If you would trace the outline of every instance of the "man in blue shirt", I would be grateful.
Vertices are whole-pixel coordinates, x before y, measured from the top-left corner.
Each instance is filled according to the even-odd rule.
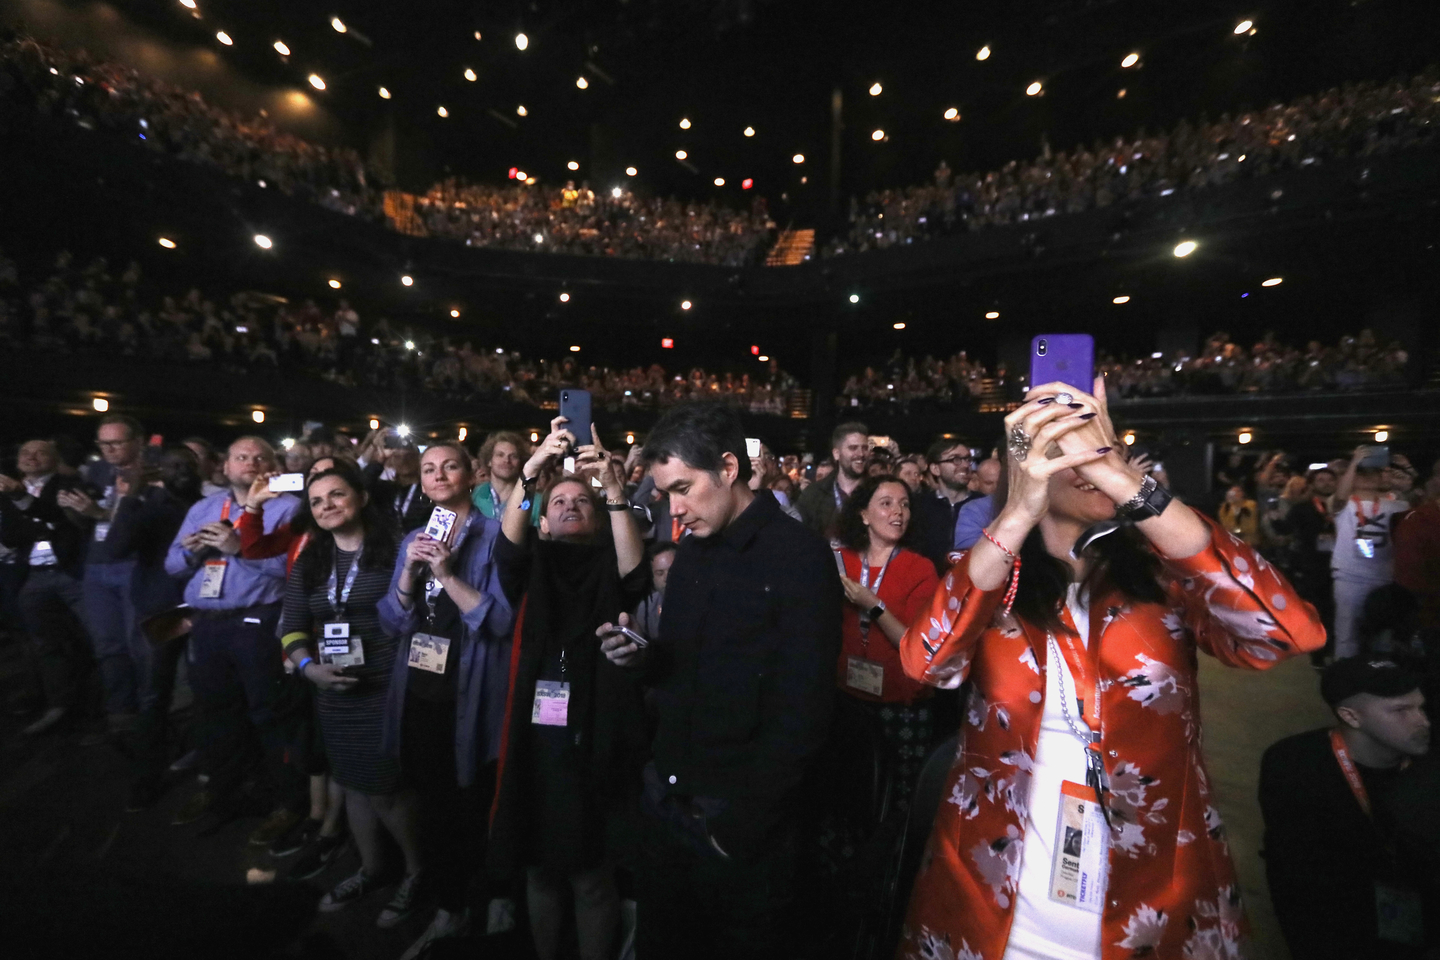
[[[193,609],[190,654],[190,682],[206,725],[203,749],[204,767],[211,777],[208,788],[176,818],[188,823],[215,806],[224,817],[238,810],[239,788],[255,762],[252,745],[258,734],[278,804],[270,818],[251,838],[252,843],[268,843],[296,821],[305,805],[304,779],[284,765],[285,743],[271,705],[272,686],[283,670],[281,649],[276,637],[286,578],[285,554],[253,562],[240,557],[240,538],[233,528],[243,509],[249,489],[258,476],[276,470],[276,456],[270,444],[259,437],[242,437],[230,445],[223,471],[230,487],[192,505],[166,557],[166,571],[185,580],[184,601]],[[294,496],[282,495],[268,502],[263,515],[266,534],[289,522],[301,504]]]

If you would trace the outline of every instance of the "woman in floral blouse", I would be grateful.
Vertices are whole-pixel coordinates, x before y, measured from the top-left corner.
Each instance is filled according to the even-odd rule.
[[[1231,665],[1259,669],[1323,646],[1324,631],[1312,607],[1258,553],[1155,486],[1118,456],[1100,379],[1093,396],[1059,382],[1039,387],[1007,419],[1006,470],[986,534],[953,568],[901,643],[901,660],[910,677],[944,688],[974,680],[961,742],[912,896],[898,954],[907,960],[1122,960],[1226,960],[1243,956],[1247,927],[1224,830],[1211,798],[1200,742],[1197,649]],[[1118,507],[1132,523],[1113,529]]]

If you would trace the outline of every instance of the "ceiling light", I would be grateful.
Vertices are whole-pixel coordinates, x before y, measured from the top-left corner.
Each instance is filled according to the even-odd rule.
[[[849,297],[849,303],[855,304],[859,302],[860,298],[858,294],[852,293]]]
[[[1116,95],[1117,99],[1124,99],[1127,94],[1126,88],[1120,88]]]
[[[457,308],[452,308],[449,312],[452,319],[457,319],[461,316],[461,311]]]
[[[109,411],[109,403],[107,399],[99,397],[97,397],[92,400],[92,408],[97,412],[103,413]]]
[[[572,171],[578,171],[580,166],[577,161],[572,160],[567,163],[567,168]]]
[[[686,160],[688,156],[687,152],[684,149],[676,151],[675,156],[677,160]]]
[[[1198,245],[1195,241],[1188,240],[1180,242],[1174,249],[1173,253],[1175,257],[1183,258],[1194,252]]]
[[[258,410],[253,410],[251,415],[254,423],[264,423],[266,416],[264,411],[257,409]]]
[[[755,129],[751,126],[747,126],[742,133],[746,137],[751,137],[755,136]]]
[[[524,51],[528,48],[529,40],[525,33],[517,33],[514,39],[515,46],[520,51]]]
[[[613,198],[619,199],[623,195],[623,191],[621,187],[617,186],[612,189],[611,194]]]
[[[401,281],[402,285],[409,287],[413,285],[414,281],[412,276],[408,275],[401,275]]]
[[[989,311],[985,313],[985,319],[992,320],[1000,318],[1000,313],[997,311]]]
[[[375,418],[371,418],[369,421],[369,428],[372,430],[379,429],[380,424],[379,420]]]
[[[532,431],[530,434],[530,439],[532,443],[539,441],[539,435],[538,431]]]
[[[771,358],[767,355],[759,355],[757,358],[759,362],[768,362]]]
[[[447,108],[442,105],[437,107],[437,115],[442,118],[448,118],[449,114]]]
[[[383,99],[391,99],[391,93],[386,87],[382,86],[378,88],[378,95]]]
[[[410,350],[415,350],[415,344],[413,340],[405,340],[404,345],[405,349]]]
[[[515,179],[521,182],[525,182],[528,178],[526,173],[523,171],[516,170],[515,175]]]
[[[1376,443],[1384,443],[1388,440],[1389,434],[1387,430],[1381,429],[1374,432],[1374,439]]]
[[[182,6],[192,10],[196,9],[196,4],[195,0],[179,0]]]
[[[465,426],[460,426],[458,431],[457,438],[459,441],[464,442],[468,435],[468,428]]]
[[[902,322],[897,322],[892,325],[894,330],[904,330],[906,327],[906,323]]]
[[[690,310],[692,307],[692,302],[689,300],[683,300],[680,305],[682,310]]]
[[[1129,302],[1131,298],[1127,295],[1122,295],[1113,298],[1111,303],[1118,305],[1125,304]]]
[[[1132,432],[1127,432],[1123,437],[1123,442],[1128,446],[1133,446],[1136,441],[1136,435]]]
[[[1237,436],[1237,442],[1240,444],[1247,444],[1251,442],[1253,438],[1253,434],[1249,431],[1240,431]]]
[[[338,16],[336,16],[331,19],[330,24],[335,31],[342,34],[347,32],[348,28]]]
[[[1253,21],[1248,19],[1238,22],[1233,31],[1235,35],[1245,34],[1253,28]]]
[[[159,245],[167,249],[176,249],[176,243],[171,239],[164,237],[160,237],[158,240]]]
[[[718,177],[713,180],[715,187],[724,187],[726,180],[722,177]]]
[[[691,128],[691,121],[687,118],[682,118],[679,122],[679,128],[683,130],[687,130]]]
[[[216,39],[221,43],[228,46],[233,45],[233,40],[224,30],[217,32]]]
[[[1280,285],[1283,281],[1283,278],[1279,277],[1272,277],[1262,282],[1262,287],[1271,287]]]
[[[955,107],[949,107],[944,113],[944,120],[955,122],[961,119],[960,111]]]
[[[396,433],[401,437],[409,437],[411,434],[411,429],[408,425],[400,424],[397,427]]]
[[[467,67],[462,74],[467,81],[474,82],[478,80],[477,75],[472,68]]]
[[[975,56],[976,56],[977,61],[983,61],[989,58],[991,54],[991,48],[987,45],[980,47]]]
[[[559,296],[560,302],[569,302],[570,296],[568,292],[562,292]]]
[[[798,153],[792,157],[792,162],[795,164],[803,164],[805,160],[804,154]]]
[[[627,167],[625,171],[627,175],[633,177],[637,175],[638,171],[636,167],[632,166]]]
[[[872,132],[871,137],[872,141],[876,141],[876,142],[884,140],[886,135],[883,129],[877,129]]]
[[[1140,57],[1137,52],[1132,52],[1125,57],[1121,62],[1122,68],[1129,68],[1135,66],[1139,61]]]
[[[342,283],[337,279],[333,279],[328,280],[328,285],[333,289],[338,290],[342,288]]]
[[[579,89],[584,90],[588,88],[589,84],[587,79],[583,76],[579,76],[576,80],[576,87]]]
[[[326,85],[324,80],[316,74],[311,74],[308,78],[309,84],[318,91],[322,91],[326,89]]]
[[[253,236],[253,242],[262,249],[271,249],[273,245],[271,238],[262,234],[257,234]]]
[[[1043,84],[1038,80],[1031,83],[1025,90],[1027,96],[1036,96],[1042,93],[1043,89]]]
[[[475,30],[473,36],[476,41],[482,41],[482,32],[479,30]]]
[[[517,106],[516,112],[518,116],[523,117],[528,116],[528,112],[526,107],[522,104]]]
[[[870,86],[869,93],[872,96],[879,96],[883,90],[882,84],[877,81]]]
[[[581,352],[581,345],[571,345],[569,348],[570,352]]]
[[[277,39],[272,46],[281,56],[289,56],[291,52],[289,47],[281,40]]]

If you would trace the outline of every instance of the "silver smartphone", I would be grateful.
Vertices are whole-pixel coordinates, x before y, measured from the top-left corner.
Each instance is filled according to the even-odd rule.
[[[612,630],[612,634],[622,634],[634,642],[638,647],[643,648],[648,647],[650,641],[628,627],[616,625]]]

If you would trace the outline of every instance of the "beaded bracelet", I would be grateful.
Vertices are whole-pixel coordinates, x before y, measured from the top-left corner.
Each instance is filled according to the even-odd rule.
[[[1021,566],[1021,561],[1018,555],[1013,552],[986,531],[982,530],[984,537],[998,549],[1013,561],[1013,565],[1008,589],[1003,599],[1003,614],[1009,616],[1017,593]]]

